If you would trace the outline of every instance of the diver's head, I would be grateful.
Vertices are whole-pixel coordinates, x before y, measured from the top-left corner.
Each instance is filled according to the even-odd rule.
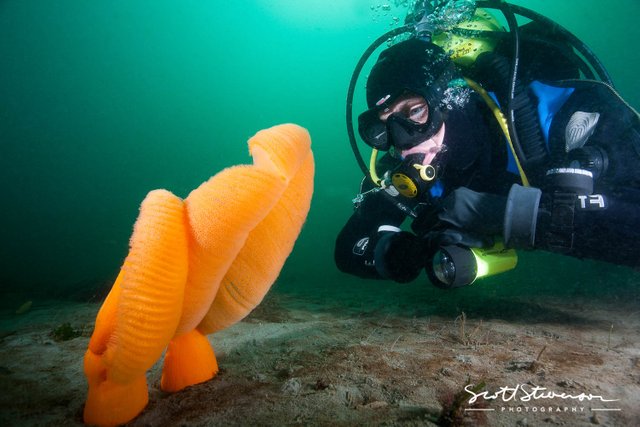
[[[387,49],[381,53],[368,78],[366,90],[367,102],[369,109],[359,116],[358,121],[360,135],[367,144],[379,150],[385,151],[393,147],[400,150],[408,150],[431,138],[441,130],[444,120],[442,99],[450,81],[459,77],[455,66],[444,51],[435,44],[414,38],[399,43]]]

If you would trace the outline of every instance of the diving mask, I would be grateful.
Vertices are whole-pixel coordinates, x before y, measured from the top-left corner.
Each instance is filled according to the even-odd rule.
[[[443,121],[442,115],[438,108],[429,109],[428,117],[425,123],[419,123],[410,119],[406,115],[401,112],[395,112],[391,114],[383,121],[380,114],[390,105],[386,102],[364,112],[358,118],[358,129],[361,137],[365,143],[372,147],[381,151],[388,151],[392,146],[399,150],[406,150],[412,148],[434,136],[441,128]]]

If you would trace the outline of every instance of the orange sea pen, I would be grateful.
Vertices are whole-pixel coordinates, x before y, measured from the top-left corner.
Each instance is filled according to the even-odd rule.
[[[90,384],[83,418],[87,424],[115,425],[127,422],[139,414],[148,401],[145,373],[156,362],[167,346],[161,383],[163,391],[174,391],[212,378],[217,372],[217,362],[206,335],[224,328],[242,319],[259,303],[275,280],[289,254],[307,216],[313,191],[314,162],[308,132],[299,126],[288,124],[261,131],[248,142],[255,164],[227,168],[193,191],[184,201],[164,190],[151,191],[142,204],[131,240],[130,250],[119,275],[97,316],[95,329],[85,356],[85,373]]]
[[[227,272],[214,301],[198,329],[207,334],[221,330],[239,321],[247,315],[260,303],[279,273],[301,229],[309,208],[309,195],[313,190],[314,164],[312,154],[308,153],[299,153],[299,160],[280,158],[278,161],[285,165],[301,163],[301,167],[288,173],[296,175],[287,177],[288,186],[266,217],[251,231],[242,249]],[[260,133],[249,142],[253,154],[258,148],[271,153],[276,152],[288,141],[295,140],[291,133],[300,130],[284,128],[276,139],[271,135],[263,140]],[[262,145],[269,143],[276,146],[263,148]],[[282,155],[292,153],[281,149]]]
[[[182,200],[165,191],[157,190],[150,193],[144,200],[131,238],[129,254],[111,291],[97,316],[95,329],[86,352],[84,366],[89,385],[89,390],[84,412],[86,422],[90,424],[111,425],[121,423],[136,416],[147,403],[147,389],[145,373],[158,359],[174,333],[179,322],[187,273],[187,247]]]

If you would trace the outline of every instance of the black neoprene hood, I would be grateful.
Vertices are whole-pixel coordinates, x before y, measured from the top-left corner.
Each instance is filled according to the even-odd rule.
[[[458,77],[455,66],[443,49],[436,45],[416,38],[412,38],[394,45],[381,53],[368,78],[366,90],[367,104],[370,109],[392,100],[404,91],[412,92],[424,97],[431,108],[437,108],[449,82]]]

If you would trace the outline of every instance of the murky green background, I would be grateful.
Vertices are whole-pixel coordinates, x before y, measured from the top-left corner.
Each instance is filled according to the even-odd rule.
[[[369,286],[392,297],[399,292],[433,296],[442,291],[418,282],[398,290],[395,284],[372,284],[340,274],[333,264],[333,239],[351,212],[351,201],[362,177],[348,145],[344,118],[346,89],[354,66],[367,45],[390,28],[394,16],[403,17],[405,12],[392,4],[389,13],[380,8],[385,2],[369,0],[106,1],[1,0],[0,5],[0,182],[2,190],[0,209],[0,285],[3,296],[17,295],[89,298],[109,286],[127,252],[128,239],[141,201],[150,189],[167,188],[183,198],[200,183],[226,166],[250,162],[245,141],[259,129],[283,122],[295,122],[310,129],[317,163],[316,190],[310,217],[276,288],[281,292],[303,292],[321,297],[341,288],[365,293]],[[531,1],[514,1],[556,20],[586,42],[607,66],[621,94],[636,108],[640,106],[637,78],[640,66],[636,45],[640,39],[640,2],[634,0],[597,1],[593,0]],[[488,296],[509,292],[534,295],[549,292],[560,295],[589,294],[638,298],[638,273],[593,262],[583,262],[546,254],[522,254],[519,269],[463,291]]]

